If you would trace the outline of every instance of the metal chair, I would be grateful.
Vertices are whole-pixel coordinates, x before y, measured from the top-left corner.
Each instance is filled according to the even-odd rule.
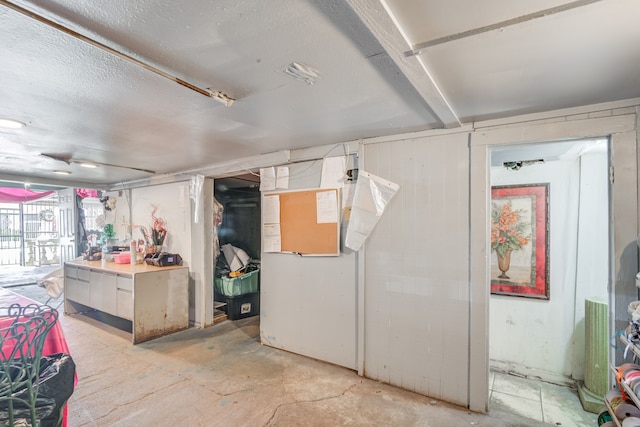
[[[13,303],[10,307],[0,307],[0,421],[12,425],[28,423],[33,426],[39,425],[38,421],[43,413],[50,413],[55,404],[38,399],[39,378],[43,348],[46,336],[58,319],[58,312],[50,307],[33,304],[22,306]]]

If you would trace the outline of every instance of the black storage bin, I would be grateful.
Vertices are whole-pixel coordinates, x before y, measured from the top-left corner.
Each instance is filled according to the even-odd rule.
[[[235,320],[258,315],[260,306],[260,292],[256,292],[234,296],[223,296],[223,301],[227,303],[226,308],[227,317],[231,320]]]

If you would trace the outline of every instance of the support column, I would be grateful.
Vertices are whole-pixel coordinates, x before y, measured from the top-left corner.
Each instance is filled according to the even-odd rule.
[[[584,409],[593,413],[598,413],[604,406],[603,398],[608,390],[609,371],[608,354],[608,330],[609,326],[608,315],[608,304],[605,298],[593,297],[585,299],[585,368],[584,383],[579,384],[579,396]]]

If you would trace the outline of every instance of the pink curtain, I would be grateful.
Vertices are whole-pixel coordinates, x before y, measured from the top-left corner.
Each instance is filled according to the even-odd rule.
[[[54,193],[54,191],[49,191],[39,192],[21,188],[0,187],[0,203],[15,203],[26,202],[35,200],[46,197]]]
[[[78,188],[77,187],[76,192],[81,198],[91,197],[92,198],[97,198],[99,197],[98,192],[97,190],[91,189]]]

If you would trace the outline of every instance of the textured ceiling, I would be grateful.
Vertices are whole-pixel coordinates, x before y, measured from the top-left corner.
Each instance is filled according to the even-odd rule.
[[[466,1],[372,0],[269,0],[199,2],[146,0],[113,0],[98,7],[81,0],[33,1],[0,1],[0,118],[14,118],[28,125],[18,131],[0,130],[0,179],[24,179],[86,185],[107,185],[151,176],[186,171],[266,153],[435,128],[454,127],[474,121],[575,106],[640,97],[640,28],[635,21],[640,14],[639,0],[600,0],[515,2],[508,0]],[[282,71],[294,61],[319,73],[313,85],[293,78]],[[207,95],[208,87],[237,100],[229,108]],[[84,159],[103,164],[95,170],[82,169],[78,163]],[[51,173],[58,168],[73,174],[62,178]],[[179,78],[196,89],[176,83]]]

